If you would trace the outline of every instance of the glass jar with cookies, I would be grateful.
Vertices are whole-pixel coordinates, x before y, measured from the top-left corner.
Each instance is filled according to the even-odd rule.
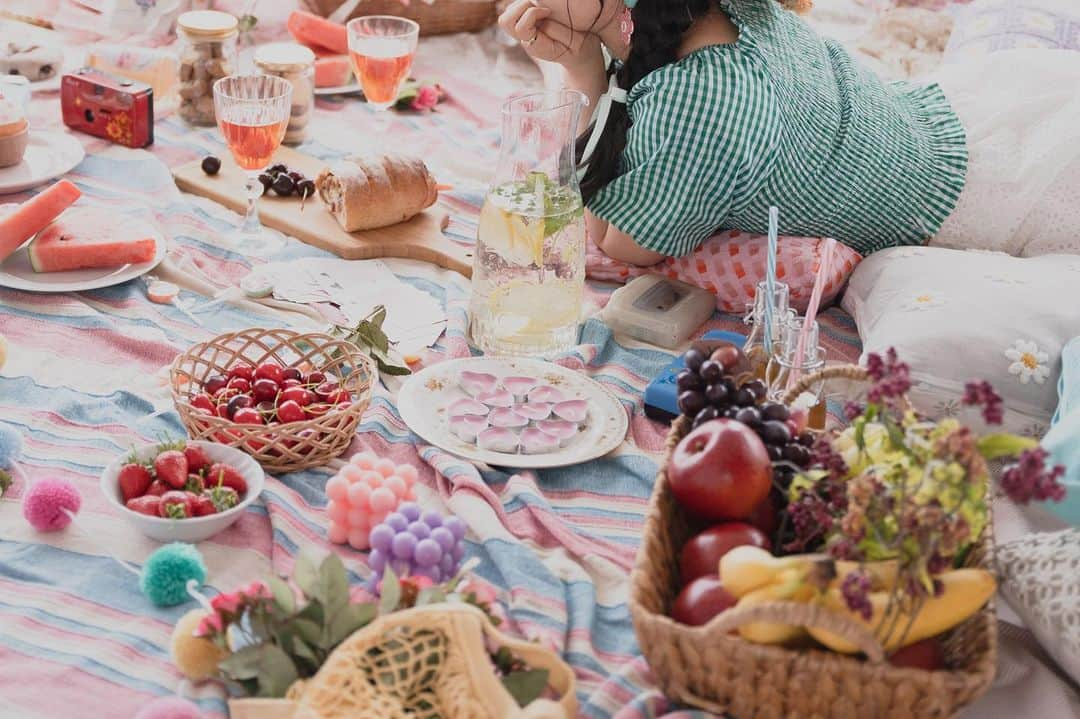
[[[213,87],[217,80],[235,73],[238,65],[238,20],[231,14],[215,11],[193,11],[182,14],[177,21],[180,49],[178,94],[180,98],[178,113],[190,125],[211,126],[216,124]]]

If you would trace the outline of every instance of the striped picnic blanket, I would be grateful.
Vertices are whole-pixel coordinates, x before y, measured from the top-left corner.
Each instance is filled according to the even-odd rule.
[[[96,483],[103,466],[134,444],[184,434],[169,398],[165,368],[184,348],[217,334],[251,326],[311,327],[310,315],[263,303],[224,304],[203,313],[196,306],[261,262],[326,255],[291,239],[274,257],[243,257],[221,246],[217,239],[238,217],[207,201],[179,193],[168,168],[222,149],[215,129],[192,131],[171,117],[157,124],[157,142],[151,151],[131,151],[84,136],[88,157],[70,176],[90,203],[153,218],[170,238],[167,262],[155,273],[180,284],[192,312],[150,303],[139,280],[91,292],[47,295],[0,289],[0,331],[10,340],[10,359],[0,374],[0,416],[25,436],[24,474],[32,481],[53,477],[70,480],[83,492],[78,523],[57,534],[39,535],[21,518],[20,501],[27,487],[20,480],[0,503],[0,717],[24,719],[128,719],[151,697],[176,692],[181,679],[168,657],[168,638],[174,621],[192,605],[160,610],[143,597],[133,576],[109,556],[140,565],[157,545],[139,534],[107,507]],[[628,580],[666,429],[642,415],[643,388],[672,358],[666,351],[620,344],[600,321],[592,317],[584,325],[579,346],[558,360],[595,378],[621,400],[631,419],[626,443],[610,456],[575,467],[514,474],[486,471],[420,442],[401,421],[394,404],[396,384],[378,387],[351,451],[369,449],[420,469],[423,503],[457,513],[469,525],[468,554],[482,559],[477,575],[495,590],[511,631],[558,648],[577,671],[583,717],[651,717],[675,710],[655,689],[635,641],[627,604]],[[199,546],[209,566],[208,593],[228,591],[272,572],[288,573],[299,551],[337,551],[357,583],[368,575],[364,554],[327,543],[324,484],[331,470],[314,470],[270,477],[264,494],[233,527]],[[471,243],[484,184],[497,152],[496,99],[477,86],[444,78],[457,99],[434,114],[394,116],[392,127],[374,141],[407,147],[428,157],[441,181],[456,185],[445,201],[454,217],[448,234],[457,241]],[[391,268],[405,281],[432,294],[447,307],[450,327],[423,364],[470,354],[465,338],[468,281],[454,274],[410,261],[389,261]],[[339,156],[368,132],[373,118],[365,105],[351,100],[319,104],[316,139],[301,149],[322,157]],[[833,358],[851,360],[858,354],[857,335],[850,319],[833,309],[824,316],[826,340]],[[226,716],[224,691],[214,683],[184,689],[214,719]],[[34,101],[34,119],[43,125],[55,121],[56,95]],[[586,301],[593,312],[604,304],[613,288],[590,283]],[[736,318],[716,316],[708,328],[739,329]]]

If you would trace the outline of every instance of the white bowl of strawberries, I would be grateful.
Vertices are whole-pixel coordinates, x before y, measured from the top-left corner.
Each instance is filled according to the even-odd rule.
[[[189,440],[185,442],[144,445],[117,459],[104,469],[99,483],[105,498],[141,532],[158,541],[198,542],[209,538],[233,524],[262,491],[265,483],[264,472],[257,462],[240,450],[212,442]]]

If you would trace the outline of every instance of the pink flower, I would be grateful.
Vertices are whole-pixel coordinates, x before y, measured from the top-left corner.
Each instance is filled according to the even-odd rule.
[[[497,598],[493,589],[492,589],[487,585],[476,583],[470,585],[469,589],[475,594],[477,601],[483,604],[494,604]]]
[[[228,594],[222,594],[213,598],[210,603],[213,608],[219,613],[230,615],[238,613],[244,604],[244,598],[243,593],[238,591]]]
[[[267,599],[272,597],[272,594],[267,585],[260,581],[255,581],[247,588],[241,592],[245,596],[250,599]]]
[[[419,88],[416,95],[411,102],[411,108],[418,111],[433,110],[439,101],[439,90],[434,86],[424,86]]]
[[[209,637],[215,634],[220,633],[224,630],[224,622],[219,614],[213,613],[206,616],[201,620],[195,634],[200,637]]]

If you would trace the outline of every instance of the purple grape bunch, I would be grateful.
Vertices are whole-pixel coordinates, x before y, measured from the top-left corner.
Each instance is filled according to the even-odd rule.
[[[372,528],[369,537],[371,548],[367,563],[373,571],[373,585],[380,580],[389,566],[399,578],[410,576],[424,576],[436,583],[446,582],[456,574],[464,554],[465,523],[455,516],[445,517],[437,511],[422,511],[417,503],[408,502],[402,504],[381,523]]]

